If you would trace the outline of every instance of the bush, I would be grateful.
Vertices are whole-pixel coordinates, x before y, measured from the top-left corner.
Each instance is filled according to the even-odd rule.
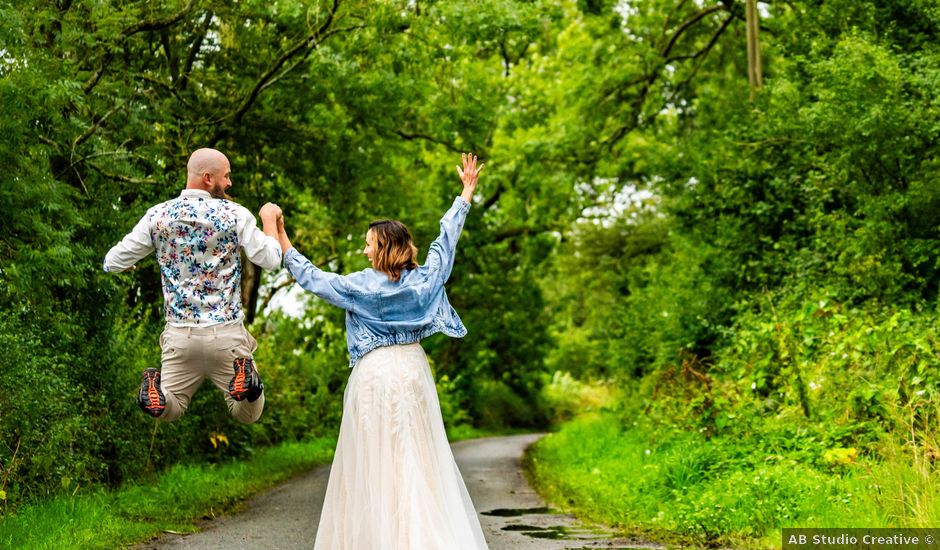
[[[557,371],[550,377],[544,375],[541,397],[541,401],[550,413],[550,420],[557,424],[571,419],[580,414],[598,411],[604,407],[612,404],[615,398],[615,393],[608,383],[600,381],[589,383],[582,382],[576,379],[568,372]]]

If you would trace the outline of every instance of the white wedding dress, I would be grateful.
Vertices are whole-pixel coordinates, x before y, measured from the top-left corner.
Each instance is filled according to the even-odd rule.
[[[342,422],[315,543],[315,550],[475,550],[487,548],[480,523],[447,441],[434,382],[425,353],[418,343],[378,348],[365,355],[352,370],[344,395]]]

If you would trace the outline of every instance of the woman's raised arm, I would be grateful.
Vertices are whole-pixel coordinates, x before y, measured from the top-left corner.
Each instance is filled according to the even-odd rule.
[[[457,170],[463,185],[463,191],[440,221],[441,232],[439,236],[430,246],[426,264],[431,271],[437,274],[437,278],[441,285],[448,280],[453,266],[456,245],[464,224],[466,217],[477,182],[478,175],[483,170],[484,165],[477,166],[477,157],[471,154],[462,154],[463,169],[458,165]]]

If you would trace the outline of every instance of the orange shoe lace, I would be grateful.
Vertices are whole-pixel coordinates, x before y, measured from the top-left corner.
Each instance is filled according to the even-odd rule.
[[[155,375],[153,378],[149,378],[149,384],[147,393],[151,408],[163,408],[160,404],[160,400],[159,393],[155,385]]]
[[[241,369],[236,373],[235,380],[233,386],[233,393],[238,394],[244,393],[246,391],[244,383],[245,381],[245,366],[247,361],[243,359],[236,360],[236,365]]]

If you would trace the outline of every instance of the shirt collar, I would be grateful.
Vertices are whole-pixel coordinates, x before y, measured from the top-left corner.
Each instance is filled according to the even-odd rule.
[[[211,195],[208,191],[195,189],[183,189],[179,197],[211,198]]]

